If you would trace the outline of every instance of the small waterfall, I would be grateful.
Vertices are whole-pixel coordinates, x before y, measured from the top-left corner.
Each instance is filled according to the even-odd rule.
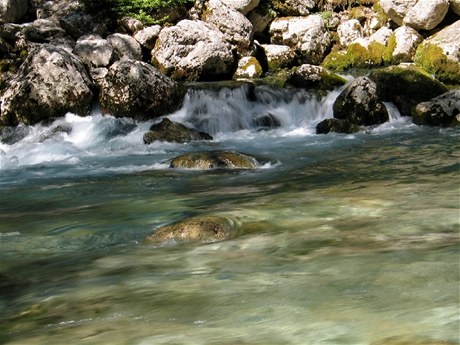
[[[171,120],[184,123],[197,129],[211,134],[236,132],[242,130],[252,130],[281,128],[289,130],[299,127],[313,127],[322,120],[332,116],[332,105],[340,91],[333,91],[322,97],[314,93],[310,93],[304,90],[290,89],[276,89],[265,86],[255,86],[246,84],[236,88],[223,88],[219,90],[193,89],[187,93],[182,109],[169,116]]]

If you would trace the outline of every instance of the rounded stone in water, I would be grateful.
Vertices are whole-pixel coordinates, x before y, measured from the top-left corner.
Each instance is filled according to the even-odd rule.
[[[157,230],[151,235],[147,237],[146,241],[149,243],[159,243],[167,241],[194,242],[214,242],[224,240],[230,238],[235,232],[235,225],[234,221],[228,218],[219,216],[201,216],[186,219],[170,225],[161,228]]]
[[[208,152],[195,152],[181,155],[173,159],[170,164],[170,168],[183,168],[206,169],[220,168],[241,169],[254,169],[258,167],[259,163],[255,158],[242,153],[231,151],[212,151]]]

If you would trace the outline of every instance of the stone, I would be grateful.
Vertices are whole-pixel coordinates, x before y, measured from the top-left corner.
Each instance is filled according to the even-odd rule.
[[[247,56],[242,58],[239,60],[237,69],[234,75],[234,79],[251,78],[260,78],[263,72],[262,68],[259,62],[256,58],[251,56]]]
[[[296,56],[294,49],[286,45],[266,44],[262,44],[261,46],[265,55],[266,60],[269,71],[274,72],[284,68],[289,68],[293,66],[295,62]]]
[[[163,74],[150,64],[141,61],[129,60],[121,60],[114,63],[109,69],[101,86],[99,101],[102,113],[108,113],[116,117],[130,117],[135,119],[144,120],[161,116],[174,111],[181,106],[185,92],[181,86]]]
[[[107,67],[111,62],[114,56],[114,50],[112,45],[108,41],[104,39],[100,36],[95,34],[92,34],[83,36],[78,39],[74,48],[73,53],[80,57],[87,66],[94,67]]]
[[[243,14],[243,15],[247,15],[247,14],[258,6],[260,0],[221,0],[222,3],[227,6],[232,8],[237,11]]]
[[[207,8],[202,16],[202,20],[205,22],[215,26],[222,32],[226,41],[235,46],[239,55],[242,56],[252,53],[254,44],[252,26],[251,22],[241,13],[224,4],[219,0],[210,0],[208,3]]]
[[[454,13],[460,16],[460,0],[450,0],[450,7]]]
[[[115,60],[119,60],[123,59],[130,60],[135,60],[142,61],[142,50],[140,44],[132,37],[126,34],[121,34],[117,33],[108,36],[107,40],[112,46],[114,50]]]
[[[160,123],[155,124],[151,126],[148,132],[144,134],[143,140],[145,144],[150,144],[155,141],[162,141],[183,143],[192,141],[197,140],[213,140],[212,136],[206,133],[195,130],[197,129],[189,128],[179,123],[173,122],[165,117]]]
[[[134,36],[135,39],[144,47],[150,50],[151,50],[155,47],[155,43],[161,31],[161,26],[159,25],[152,25],[154,26],[149,26],[143,29],[138,31]]]
[[[151,235],[146,238],[146,242],[154,244],[164,243],[191,242],[205,242],[205,243],[221,241],[233,237],[236,233],[236,223],[231,219],[226,217],[216,216],[199,216],[186,219],[173,224],[162,227],[158,229]]]
[[[379,3],[385,14],[393,21],[398,25],[401,26],[403,25],[403,20],[410,8],[417,4],[418,0],[380,0]]]
[[[316,127],[316,134],[327,134],[331,132],[350,134],[358,132],[362,129],[359,125],[350,122],[350,121],[342,119],[330,118],[331,119],[326,119],[320,122]]]
[[[339,37],[340,43],[343,46],[347,46],[358,39],[363,37],[362,28],[360,22],[356,19],[352,19],[343,22],[339,25],[337,29],[337,33]]]
[[[133,34],[145,28],[143,24],[140,20],[130,17],[122,17],[118,22],[118,24],[122,26],[128,33]]]
[[[53,39],[66,37],[67,35],[66,31],[61,27],[59,21],[56,19],[38,19],[30,23],[25,25],[22,34],[25,40],[31,42],[41,43],[45,42],[49,43]]]
[[[48,120],[64,116],[68,111],[84,117],[91,111],[93,100],[93,94],[92,90],[94,86],[81,60],[76,56],[63,49],[47,44],[43,44],[31,52],[20,68],[16,77],[8,82],[2,95],[1,114],[1,122],[10,125],[14,125],[20,122],[27,124],[34,124],[44,120]]]
[[[426,102],[419,103],[412,111],[412,118],[414,123],[418,125],[424,125],[448,127],[459,126],[460,124],[460,89],[455,89],[445,93]]]
[[[320,66],[312,65],[308,64],[304,64],[294,69],[289,75],[287,79],[286,84],[294,87],[300,88],[320,90],[331,90],[342,85],[346,84],[346,79],[343,78],[335,74]]]
[[[423,41],[423,37],[414,29],[410,27],[406,26],[401,26],[394,31],[395,47],[392,53],[392,62],[396,64],[403,62],[412,62],[415,55],[416,50],[419,44]]]
[[[317,5],[318,1],[312,0],[272,0],[271,3],[274,9],[283,16],[305,16],[309,14]]]
[[[403,20],[403,24],[411,27],[417,30],[429,30],[433,29],[439,25],[442,21],[446,15],[449,8],[449,0],[418,0],[416,4],[408,10]]]
[[[262,34],[266,29],[270,23],[275,17],[276,19],[276,13],[273,11],[264,11],[257,9],[253,10],[255,11],[251,11],[247,17],[248,19],[251,23],[253,27],[253,32],[258,34]]]
[[[279,127],[281,126],[281,124],[278,118],[274,115],[270,113],[262,113],[258,114],[255,114],[252,120],[252,126],[260,130],[267,130]]]
[[[287,45],[297,50],[299,55],[300,60],[304,63],[317,64],[321,63],[330,47],[331,43],[331,38],[326,28],[324,21],[320,15],[310,15],[306,17],[285,17],[277,18],[270,24],[269,31],[272,44],[276,44]]]
[[[412,64],[402,64],[397,66],[392,66],[371,71],[369,76],[378,86],[378,93],[380,98],[385,101],[393,102],[403,116],[411,116],[412,108],[416,105],[421,102],[427,101],[448,91],[447,87],[443,84],[435,79],[430,75]]]
[[[384,26],[379,29],[371,35],[368,37],[369,42],[375,42],[379,43],[383,45],[387,45],[388,41],[391,36],[393,32],[390,28]]]
[[[333,107],[334,118],[346,120],[353,124],[370,126],[383,123],[389,120],[389,115],[385,106],[377,94],[377,85],[374,81],[367,77],[358,77],[344,89],[334,102]]]
[[[232,50],[231,45],[227,43],[222,33],[214,27],[209,24],[199,21],[182,20],[175,26],[165,28],[161,31],[155,47],[152,52],[152,63],[159,68],[162,72],[176,80],[186,80],[188,81],[226,79],[233,68],[234,62],[234,56]]]
[[[194,169],[206,170],[207,169],[254,169],[260,166],[255,158],[242,153],[231,151],[207,151],[205,152],[195,152],[178,156],[172,160],[170,166],[171,168]]]
[[[0,0],[0,23],[16,23],[20,21],[24,17],[27,12],[28,6],[28,0]]]

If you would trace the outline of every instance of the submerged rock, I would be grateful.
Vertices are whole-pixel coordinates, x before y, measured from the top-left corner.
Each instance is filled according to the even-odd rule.
[[[418,125],[425,125],[449,127],[454,126],[460,126],[460,89],[456,89],[445,93],[426,102],[419,103],[414,109],[412,113],[413,122]]]
[[[144,62],[131,60],[120,60],[113,64],[109,69],[101,85],[100,99],[101,111],[117,117],[130,117],[143,120],[158,117],[173,111],[177,109],[181,104],[185,91],[175,82],[163,74],[150,64]]]
[[[173,122],[166,118],[159,123],[152,125],[149,131],[144,134],[143,140],[145,144],[149,144],[155,141],[163,141],[183,143],[195,140],[213,140],[212,136],[206,133],[195,130],[197,129],[189,128],[179,123]]]
[[[333,107],[334,117],[337,119],[342,119],[358,125],[374,125],[383,123],[389,120],[389,116],[388,111],[378,96],[376,83],[367,77],[358,77],[349,85],[342,92],[335,101]]]
[[[231,151],[211,151],[209,152],[195,152],[181,155],[173,159],[170,164],[171,168],[205,169],[225,168],[230,169],[254,169],[258,167],[259,163],[255,158],[242,153]]]
[[[221,241],[229,238],[234,235],[236,228],[235,224],[231,219],[218,216],[202,216],[186,219],[181,221],[161,228],[157,230],[151,235],[146,238],[146,243],[177,242],[212,242]]]
[[[316,127],[316,134],[326,134],[332,132],[348,134],[359,132],[361,129],[361,127],[347,120],[337,119],[331,118],[333,119],[326,119],[320,122]]]
[[[9,125],[16,125],[19,121],[28,124],[34,124],[42,121],[64,116],[68,111],[81,116],[87,115],[92,108],[93,96],[92,90],[94,86],[82,62],[79,58],[65,50],[48,44],[44,44],[32,51],[21,67],[16,77],[7,83],[2,101],[0,122]]]

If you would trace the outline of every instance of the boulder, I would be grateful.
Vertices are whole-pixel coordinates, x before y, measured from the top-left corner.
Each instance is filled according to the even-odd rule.
[[[278,118],[274,115],[270,113],[258,113],[260,114],[255,114],[251,122],[252,122],[252,126],[260,130],[267,130],[279,127],[281,126],[281,124]]]
[[[177,109],[181,105],[185,91],[175,82],[163,74],[150,64],[144,62],[131,60],[121,60],[114,63],[109,69],[102,83],[100,93],[100,104],[102,113],[109,113],[117,117],[130,117],[142,120],[149,119],[164,115]]]
[[[285,17],[277,18],[270,24],[269,31],[271,43],[276,44],[288,45],[298,51],[300,60],[304,63],[319,64],[324,58],[331,45],[331,38],[326,28],[324,21],[320,15],[310,15],[306,17]]]
[[[41,121],[60,117],[70,112],[83,116],[88,114],[92,108],[93,98],[93,84],[83,64],[79,58],[63,49],[48,44],[44,44],[31,52],[20,68],[15,78],[8,82],[2,96],[1,115],[1,122],[8,124],[16,124],[20,122],[27,124],[34,124]]]
[[[396,66],[392,66],[372,71],[369,76],[378,86],[378,93],[380,98],[384,101],[390,101],[395,104],[403,116],[410,116],[412,108],[416,105],[421,102],[427,101],[448,91],[447,87],[422,70],[411,64],[403,64]]]
[[[161,31],[161,26],[159,25],[154,25],[145,28],[135,33],[134,37],[141,45],[147,49],[151,50],[155,47],[155,43]]]
[[[443,126],[443,127],[460,126],[460,89],[456,89],[447,92],[426,102],[419,103],[413,110],[412,115],[413,122],[418,125]]]
[[[279,13],[284,16],[305,16],[310,14],[311,10],[316,7],[318,1],[312,0],[272,0],[271,3],[274,9]]]
[[[380,28],[371,35],[368,37],[369,42],[376,42],[386,46],[393,32],[390,28],[384,26]]]
[[[227,43],[222,33],[214,27],[209,24],[199,21],[182,20],[175,26],[164,28],[161,32],[152,53],[152,63],[158,67],[162,72],[170,76],[174,79],[191,81],[198,80],[214,80],[227,77],[233,67],[234,62],[234,58],[231,45]]]
[[[76,55],[80,57],[87,66],[92,67],[105,67],[109,65],[114,55],[114,50],[112,45],[108,41],[104,39],[100,36],[95,34],[91,34],[80,37],[77,41],[73,51]]]
[[[107,40],[112,46],[114,50],[115,59],[118,60],[124,59],[131,60],[142,60],[142,50],[140,44],[132,37],[126,34],[121,34],[118,33],[107,36]]]
[[[237,52],[240,56],[249,55],[252,53],[254,44],[253,40],[252,23],[241,13],[224,4],[219,0],[210,0],[207,5],[207,9],[202,16],[202,20],[205,22],[215,26],[222,32],[226,41],[237,48]]]
[[[374,81],[367,77],[358,77],[346,87],[334,102],[333,107],[334,118],[347,120],[351,123],[359,125],[374,125],[383,123],[389,120],[389,115],[385,106],[382,102],[377,93],[377,85]]]
[[[459,17],[460,15],[460,0],[450,0],[450,7],[454,13],[456,13]]]
[[[331,90],[335,88],[345,84],[346,80],[336,74],[331,72],[324,68],[319,66],[307,64],[304,64],[294,69],[289,75],[287,79],[286,84],[294,87],[308,89]]]
[[[358,39],[363,37],[362,28],[360,22],[356,19],[352,19],[343,22],[339,25],[337,29],[337,33],[339,37],[340,43],[343,46],[347,46]]]
[[[392,20],[400,26],[405,25],[409,26],[417,30],[430,30],[436,27],[444,18],[449,8],[449,0],[380,0],[380,5],[385,13]]]
[[[196,152],[182,155],[175,158],[171,161],[170,166],[172,168],[176,168],[199,169],[203,170],[208,169],[254,169],[258,167],[259,163],[255,158],[242,153],[231,151],[208,151],[206,152]]]
[[[416,50],[419,44],[423,41],[423,37],[414,29],[410,27],[406,26],[401,26],[394,31],[395,46],[392,55],[392,62],[396,64],[403,62],[412,62],[415,55]]]
[[[27,12],[28,6],[28,0],[0,0],[0,23],[15,23],[20,21],[24,17]]]
[[[57,19],[37,19],[31,23],[26,24],[20,35],[25,41],[30,42],[39,43],[41,44],[45,42],[50,43],[54,39],[67,37],[67,33],[61,26]]]
[[[415,62],[431,73],[435,74],[438,79],[444,82],[452,84],[460,84],[460,19],[452,24],[446,27],[433,35],[429,37],[418,46],[415,56]]]
[[[82,11],[78,11],[64,15],[58,15],[60,26],[75,40],[76,40],[82,36],[92,34],[96,34],[104,37],[107,35],[108,29],[111,25],[110,17],[105,17],[95,14],[89,14]],[[65,4],[68,2],[62,2]]]
[[[118,24],[127,32],[131,34],[133,34],[145,28],[144,27],[143,22],[139,20],[131,17],[124,17],[118,20]]]
[[[147,243],[157,244],[162,243],[193,242],[212,242],[221,241],[233,237],[236,232],[236,223],[231,219],[226,217],[216,216],[199,216],[197,217],[189,218],[170,225],[165,226],[158,229],[151,235],[146,238]]]
[[[408,10],[403,20],[404,25],[409,26],[417,30],[429,30],[434,29],[437,25],[441,23],[448,11],[449,7],[449,0],[418,0],[416,4]]]
[[[342,119],[330,118],[322,121],[316,126],[316,134],[327,134],[331,132],[350,134],[358,132],[362,129],[360,126],[349,121]]]
[[[143,140],[145,144],[150,144],[155,141],[162,141],[183,143],[195,140],[213,140],[212,136],[206,133],[195,130],[197,129],[189,128],[179,123],[173,122],[166,118],[159,123],[152,125],[147,133],[144,134]]]
[[[251,23],[253,27],[253,32],[257,34],[263,34],[266,29],[270,23],[275,17],[276,19],[276,13],[273,11],[266,10],[262,10],[258,8],[254,9],[256,10],[251,11],[247,17],[248,19]]]
[[[223,4],[243,14],[243,15],[247,15],[247,14],[258,6],[260,0],[220,0]]]
[[[266,44],[262,44],[261,47],[264,53],[267,65],[269,71],[274,72],[284,68],[288,68],[292,67],[295,63],[296,55],[295,50],[290,47],[286,45]]]
[[[263,72],[262,68],[259,62],[256,58],[251,56],[247,56],[242,58],[239,60],[237,69],[234,75],[234,79],[247,78],[260,78]]]

